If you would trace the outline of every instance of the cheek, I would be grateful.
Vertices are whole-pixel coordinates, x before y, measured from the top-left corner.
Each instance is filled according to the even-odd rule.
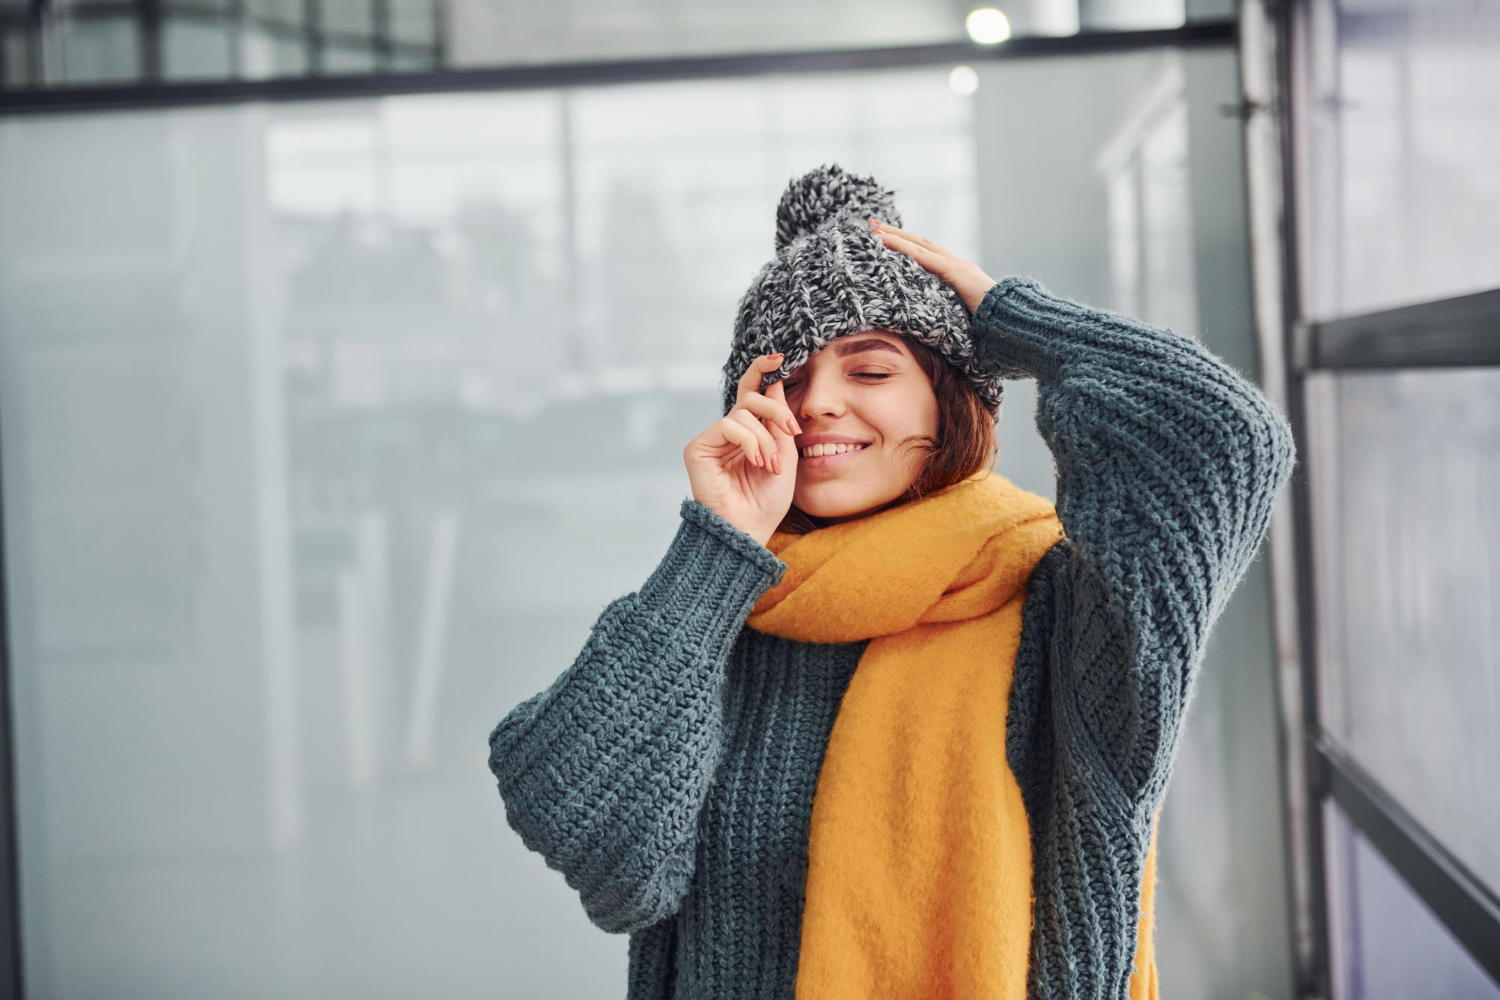
[[[897,445],[904,440],[915,435],[934,435],[937,427],[937,410],[935,398],[929,393],[914,392],[894,393],[867,409],[866,420],[878,430],[884,443],[889,447]]]

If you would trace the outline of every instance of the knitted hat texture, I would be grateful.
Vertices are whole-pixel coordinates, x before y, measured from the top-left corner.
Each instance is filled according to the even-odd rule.
[[[782,367],[764,375],[761,388],[786,376],[835,338],[874,329],[900,334],[928,345],[967,377],[992,415],[998,415],[1004,385],[998,376],[984,371],[974,358],[970,313],[954,288],[906,254],[885,246],[865,221],[872,216],[897,227],[904,225],[892,191],[871,177],[849,173],[837,164],[825,164],[789,182],[776,209],[775,256],[759,270],[738,305],[730,354],[722,372],[722,414],[733,409],[739,379],[758,355],[784,351]]]

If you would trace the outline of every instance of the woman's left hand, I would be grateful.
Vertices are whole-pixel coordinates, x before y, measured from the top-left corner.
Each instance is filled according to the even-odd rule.
[[[960,257],[927,239],[902,229],[887,225],[876,219],[869,219],[868,224],[886,246],[906,254],[953,287],[972,315],[975,312],[986,294],[997,282],[975,264]]]

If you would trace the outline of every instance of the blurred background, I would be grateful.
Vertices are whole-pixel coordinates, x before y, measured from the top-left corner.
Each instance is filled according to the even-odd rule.
[[[1265,547],[1214,630],[1162,816],[1157,946],[1163,997],[1247,1000],[1500,998],[1500,8],[1488,0],[879,0],[695,0],[0,0],[0,697],[0,996],[43,998],[571,998],[623,996],[627,940],[594,929],[574,892],[509,830],[485,760],[491,726],[570,665],[604,603],[639,586],[670,542],[687,485],[680,448],[719,415],[717,385],[738,298],[773,251],[774,208],[789,179],[828,161],[893,186],[906,224],[1001,275],[1028,274],[1064,295],[1190,334],[1261,383],[1294,420],[1301,460]],[[1051,497],[1054,468],[1033,424],[1033,382],[1007,386],[998,471]]]

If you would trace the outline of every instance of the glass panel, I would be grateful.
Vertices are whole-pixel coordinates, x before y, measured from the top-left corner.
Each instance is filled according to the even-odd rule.
[[[169,79],[207,79],[228,76],[231,64],[232,42],[230,32],[226,25],[196,17],[191,18],[169,17],[163,25],[162,49],[163,53],[163,76]]]
[[[435,41],[438,13],[442,0],[389,0],[388,6],[392,37],[395,41],[431,45]]]
[[[908,225],[1000,273],[1031,273],[1058,291],[1108,308],[1128,286],[1150,320],[1219,316],[1203,337],[1227,357],[1252,360],[1238,123],[1217,113],[1237,92],[1234,52],[1225,48],[977,65],[973,95],[949,86],[949,67],[543,91],[8,118],[0,132],[0,422],[23,897],[30,995],[195,997],[487,995],[528,996],[617,996],[624,971],[624,941],[591,928],[571,891],[511,834],[479,760],[477,737],[571,662],[603,603],[636,588],[669,542],[686,488],[681,445],[718,415],[718,378],[738,297],[771,252],[774,206],[790,176],[835,160],[893,186]],[[1275,773],[1269,638],[1253,606],[1227,608],[1184,741],[1181,796],[1163,814],[1161,931],[1194,946],[1162,952],[1162,977],[1189,996],[1284,995],[1284,902],[1280,897],[1276,782],[1231,782],[1231,773]],[[1022,485],[1050,494],[1054,467],[1033,426],[1033,387],[1018,380],[1006,389],[1002,465]],[[1135,213],[1109,211],[1117,176],[1143,194]],[[1112,272],[1112,248],[1144,265],[1127,279]]]
[[[418,50],[409,51],[397,49],[391,55],[389,68],[395,71],[428,71],[435,68],[435,53]]]
[[[0,28],[0,64],[3,64],[3,74],[0,74],[0,86],[17,87],[25,85],[29,79],[29,60],[24,29],[16,26],[9,29]]]
[[[355,37],[370,37],[373,33],[373,9],[372,0],[319,0],[322,17],[322,25],[325,33]]]
[[[1160,28],[1181,26],[1185,21],[1186,12],[1184,0],[1078,0],[1078,19],[1085,30],[1119,30]]]
[[[139,48],[139,35],[136,21],[132,17],[91,15],[86,17],[65,18],[56,23],[52,33],[61,52],[61,68],[60,81],[72,84],[138,82],[143,70]]]
[[[1322,713],[1325,727],[1442,843],[1494,889],[1500,887],[1500,783],[1494,779],[1500,747],[1500,532],[1495,497],[1500,494],[1500,368],[1316,376],[1311,382],[1309,425],[1317,430],[1309,465],[1322,473],[1313,485],[1322,675]]]
[[[304,23],[307,7],[307,0],[246,0],[245,7],[248,16],[254,21],[265,21],[287,25],[300,25]]]
[[[323,47],[323,71],[327,74],[364,74],[373,70],[377,62],[373,44],[362,45],[358,44],[342,45],[329,44]]]
[[[1500,94],[1500,6],[1488,0],[1318,0],[1313,5],[1307,142],[1311,151],[1305,196],[1311,252],[1304,255],[1308,310],[1314,319],[1334,318],[1500,286],[1500,242],[1494,238],[1494,221],[1500,214]]]
[[[1467,1000],[1500,1000],[1500,988],[1344,814],[1331,799],[1324,806],[1327,849],[1334,1000],[1388,1000],[1399,997],[1463,998]]]
[[[280,27],[270,28],[259,26],[246,27],[242,35],[241,63],[243,76],[249,79],[258,79],[282,76],[296,76],[307,72],[309,57],[307,38],[298,30],[289,30]]]

